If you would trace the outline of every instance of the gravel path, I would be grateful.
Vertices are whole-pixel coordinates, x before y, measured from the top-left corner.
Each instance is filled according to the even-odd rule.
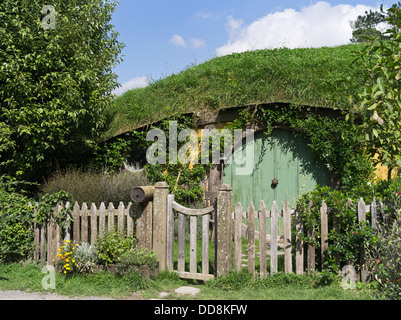
[[[18,290],[10,290],[4,291],[0,290],[0,300],[113,300],[113,299],[105,297],[71,297],[60,295],[53,293],[42,293],[34,292],[30,293]]]
[[[18,290],[0,290],[0,300],[116,300],[108,297],[96,297],[92,296],[86,297],[73,297],[65,296],[54,293],[30,292],[26,292]],[[174,293],[179,296],[182,295],[187,295],[196,296],[200,291],[200,289],[192,287],[187,286],[183,286],[178,288],[174,290]],[[140,300],[142,299],[139,293],[133,293],[133,295],[124,299],[125,300]],[[159,294],[160,300],[170,294],[167,292],[160,292]]]

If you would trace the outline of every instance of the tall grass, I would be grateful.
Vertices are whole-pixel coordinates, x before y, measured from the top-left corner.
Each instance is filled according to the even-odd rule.
[[[84,202],[88,203],[95,203],[98,207],[102,201],[107,205],[111,201],[114,205],[118,207],[120,200],[126,204],[131,201],[130,194],[132,188],[141,185],[147,185],[148,183],[145,173],[141,172],[135,174],[122,172],[110,174],[89,169],[84,171],[74,168],[70,168],[64,171],[58,170],[42,185],[40,190],[41,194],[57,192],[63,190],[73,195],[75,201],[81,204]]]

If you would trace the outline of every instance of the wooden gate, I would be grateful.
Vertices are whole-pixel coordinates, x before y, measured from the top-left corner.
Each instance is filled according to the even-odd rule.
[[[209,268],[210,263],[209,254],[209,245],[214,245],[214,274],[218,276],[226,274],[230,271],[232,260],[232,188],[226,184],[219,187],[216,206],[199,209],[192,209],[184,207],[174,201],[174,196],[168,194],[168,186],[166,182],[158,182],[153,186],[137,187],[132,190],[131,195],[132,200],[139,204],[136,214],[136,225],[137,247],[142,248],[149,248],[154,250],[158,257],[160,270],[177,271],[181,277],[193,279],[208,280],[214,277]],[[202,219],[202,266],[198,273],[197,256],[197,233],[198,217]],[[189,270],[185,270],[185,258],[187,254],[185,247],[185,220],[189,218]],[[213,222],[214,239],[210,239],[209,224]],[[177,226],[178,242],[175,241],[175,220],[177,220]],[[177,265],[175,270],[174,260],[174,252],[177,252]],[[209,216],[214,210],[216,210],[212,221]],[[177,215],[173,214],[176,210]],[[175,245],[177,250],[174,250]]]
[[[192,209],[184,207],[174,201],[174,195],[168,195],[167,206],[167,268],[170,272],[176,271],[180,277],[189,279],[208,280],[215,276],[210,273],[209,266],[210,260],[209,255],[210,235],[209,228],[211,220],[210,214],[215,211],[213,206],[201,209]],[[198,231],[198,217],[202,217],[202,252],[201,250],[202,259],[201,272],[198,272],[198,239],[197,235]],[[185,258],[188,253],[186,250],[186,219],[189,219],[189,270],[185,270]],[[174,270],[174,247],[177,246],[177,270]],[[178,219],[177,234],[177,242],[175,242],[175,220]],[[176,211],[177,215],[173,212]]]

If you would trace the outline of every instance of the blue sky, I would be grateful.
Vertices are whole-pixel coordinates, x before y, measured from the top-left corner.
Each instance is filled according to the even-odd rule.
[[[149,79],[160,79],[173,73],[177,73],[194,63],[198,64],[214,57],[232,53],[264,48],[287,47],[291,48],[307,47],[333,46],[347,43],[351,36],[349,22],[368,9],[377,9],[381,3],[387,8],[397,1],[351,0],[335,1],[327,0],[323,1],[289,0],[273,1],[257,0],[173,0],[119,0],[119,4],[114,14],[112,23],[120,34],[119,40],[127,46],[123,49],[124,61],[114,69],[123,87],[116,91],[117,95],[131,88],[145,86]]]

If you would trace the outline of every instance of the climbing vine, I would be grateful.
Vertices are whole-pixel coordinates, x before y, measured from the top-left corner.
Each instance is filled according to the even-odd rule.
[[[317,156],[323,163],[327,165],[331,173],[340,183],[339,187],[343,189],[352,189],[355,185],[366,184],[373,176],[373,168],[363,148],[358,147],[360,138],[351,131],[351,125],[344,118],[340,117],[333,118],[319,115],[312,112],[305,112],[305,107],[294,105],[288,105],[288,107],[256,108],[254,110],[244,109],[240,112],[240,116],[228,125],[231,129],[242,128],[252,125],[260,125],[266,127],[265,134],[270,135],[275,126],[284,126],[293,131],[294,135],[301,137],[306,140],[308,146]]]

